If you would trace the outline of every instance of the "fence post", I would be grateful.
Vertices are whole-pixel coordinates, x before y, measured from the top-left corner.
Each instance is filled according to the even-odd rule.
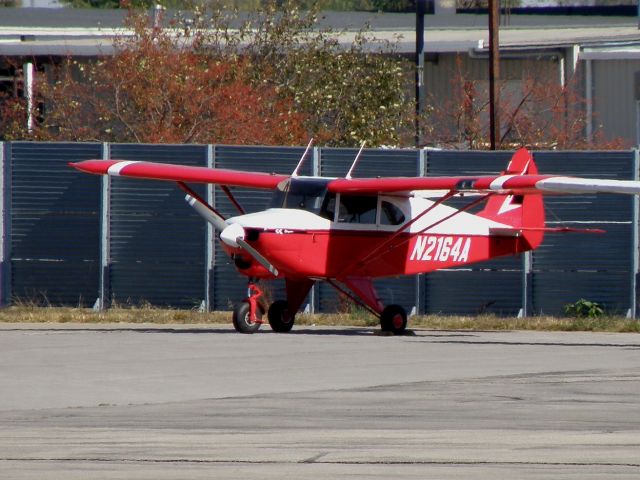
[[[426,274],[415,274],[415,313],[419,315],[424,313],[424,309],[422,304],[423,300],[423,292],[425,288],[425,282]],[[426,174],[426,154],[425,149],[421,148],[417,150],[417,157],[416,155],[417,164],[416,168],[418,177],[424,177]]]
[[[533,266],[533,255],[532,251],[527,251],[522,254],[522,299],[521,308],[518,314],[519,318],[531,316],[532,312],[532,294],[533,290],[532,286]]]
[[[428,314],[429,310],[429,306],[427,304],[427,298],[428,278],[427,274],[418,274],[417,287],[420,293],[419,304],[417,309],[420,314]],[[429,151],[422,147],[419,151],[418,161],[419,163],[419,176],[429,176]]]
[[[215,262],[215,248],[214,243],[216,239],[216,234],[212,225],[206,221],[206,242],[205,265],[205,311],[209,312],[213,307],[213,300],[211,297],[212,288],[216,288],[213,284],[213,274]],[[211,144],[207,144],[207,168],[214,168],[215,162],[215,146]],[[214,184],[206,184],[206,201],[215,208]]]
[[[11,243],[12,229],[12,211],[11,207],[12,203],[13,174],[12,169],[12,144],[9,142],[5,142],[0,150],[2,157],[0,167],[0,182],[2,190],[1,201],[2,202],[0,222],[3,226],[2,238],[0,240],[2,250],[1,257],[2,264],[0,266],[0,289],[2,297],[0,300],[0,305],[10,305],[12,302],[13,291],[12,290],[12,247]]]
[[[630,308],[628,313],[628,317],[633,318],[637,318],[637,302],[638,278],[640,271],[640,242],[639,237],[640,215],[640,200],[637,195],[633,195],[633,201],[632,243],[632,268],[631,277]],[[633,150],[634,166],[634,180],[640,180],[640,161],[638,148]]]
[[[5,207],[5,157],[4,152],[5,146],[5,142],[0,142],[0,307],[5,306],[6,302],[5,285],[5,266],[6,260],[5,256],[6,228],[7,219]]]
[[[108,298],[110,290],[109,282],[110,278],[110,211],[111,189],[111,180],[109,175],[102,175],[101,180],[100,229],[100,267],[99,290],[99,297],[94,308],[96,308],[101,311],[107,308],[109,303]],[[110,145],[106,142],[102,144],[102,159],[106,160],[110,159]]]
[[[318,281],[315,281],[312,286],[310,290],[309,295],[308,313],[315,314],[318,309],[319,311],[319,294],[318,296],[319,285]],[[311,172],[311,176],[321,176],[321,151],[320,147],[316,147],[314,146],[312,151],[313,153],[312,157]]]

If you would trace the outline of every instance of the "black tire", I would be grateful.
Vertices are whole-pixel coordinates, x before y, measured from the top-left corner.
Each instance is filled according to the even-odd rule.
[[[291,330],[295,321],[295,312],[290,312],[288,302],[284,300],[278,300],[271,304],[268,311],[268,320],[273,331],[280,333],[285,333]]]
[[[392,304],[384,308],[380,318],[381,330],[384,332],[391,332],[394,334],[401,334],[406,331],[407,321],[407,315],[405,310],[401,306]]]
[[[259,330],[261,323],[251,322],[249,318],[250,314],[250,306],[248,302],[242,302],[235,307],[233,313],[233,324],[236,331],[242,333],[249,334],[254,333]],[[258,306],[258,310],[255,315],[260,319],[262,318],[263,312],[262,308]]]

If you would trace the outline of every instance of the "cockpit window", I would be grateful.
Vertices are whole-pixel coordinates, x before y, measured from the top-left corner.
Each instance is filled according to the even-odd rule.
[[[402,224],[405,220],[405,216],[401,210],[397,206],[390,202],[385,200],[381,200],[381,206],[380,225],[398,225]]]
[[[367,196],[355,196],[341,195],[338,219],[339,222],[366,224],[376,224],[377,208],[377,197]]]
[[[287,208],[307,210],[313,213],[319,213],[327,192],[327,186],[328,180],[313,178],[292,178],[278,188],[273,197],[271,206],[274,208]]]
[[[336,197],[335,193],[327,192],[321,209],[319,215],[322,217],[331,221],[334,221],[335,217],[336,201]]]

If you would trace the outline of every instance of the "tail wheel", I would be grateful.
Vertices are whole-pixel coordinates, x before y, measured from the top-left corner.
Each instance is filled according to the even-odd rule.
[[[250,310],[250,304],[245,301],[235,306],[233,313],[233,323],[235,330],[241,333],[248,333],[246,334],[255,333],[260,327],[262,322],[255,322],[251,321]],[[262,308],[258,307],[256,310],[256,318],[257,316],[259,321],[264,313]]]
[[[384,308],[380,318],[381,330],[385,332],[391,332],[394,334],[401,334],[405,332],[407,324],[407,315],[405,310],[401,306],[392,304]]]
[[[285,333],[290,331],[294,325],[295,317],[295,313],[290,311],[288,302],[284,300],[278,300],[271,304],[268,311],[268,320],[273,331],[280,333]]]

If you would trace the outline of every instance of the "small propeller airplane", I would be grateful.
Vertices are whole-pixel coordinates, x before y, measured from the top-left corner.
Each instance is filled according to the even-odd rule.
[[[379,318],[382,331],[402,334],[407,327],[407,313],[401,305],[382,305],[372,279],[422,273],[479,262],[501,256],[517,254],[536,249],[541,243],[546,232],[578,231],[567,227],[551,228],[545,225],[543,195],[599,193],[640,194],[640,181],[631,181],[540,175],[530,152],[523,147],[514,153],[504,173],[492,176],[353,178],[352,174],[362,151],[362,147],[345,178],[332,178],[298,175],[299,171],[311,146],[311,141],[291,176],[150,162],[119,160],[88,160],[69,164],[80,171],[93,174],[176,182],[186,193],[186,201],[218,231],[221,244],[239,272],[248,277],[248,296],[234,308],[233,325],[238,332],[253,333],[261,327],[265,313],[272,329],[277,332],[290,332],[296,315],[314,282],[325,281]],[[238,210],[239,215],[227,219],[189,187],[188,183],[218,184]],[[273,190],[271,207],[256,213],[245,213],[228,187],[246,187]],[[269,280],[284,277],[287,296],[265,307],[257,280]],[[454,197],[468,197],[468,202],[458,209],[445,204]]]

